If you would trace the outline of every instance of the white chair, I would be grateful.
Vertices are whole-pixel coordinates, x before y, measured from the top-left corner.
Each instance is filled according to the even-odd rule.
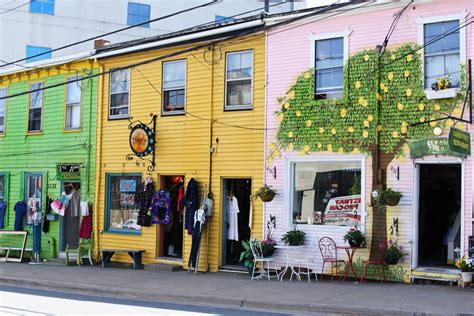
[[[274,262],[274,259],[269,257],[263,257],[263,253],[260,241],[252,237],[250,240],[250,245],[254,260],[251,280],[258,279],[265,277],[265,272],[264,272],[265,264],[266,262],[266,272],[268,280],[271,278],[270,273],[270,262]],[[260,272],[258,277],[255,277],[255,270],[260,262]],[[274,269],[277,280],[278,279],[278,275],[276,267],[274,265]]]
[[[306,270],[307,278],[309,283],[311,279],[311,275],[313,272],[316,280],[317,281],[318,281],[318,277],[316,271],[316,258],[318,250],[318,245],[319,239],[318,237],[314,237],[311,242],[308,249],[306,259],[299,259],[293,260],[293,265],[298,265],[298,274],[301,275],[301,269],[302,265]],[[293,272],[289,280],[291,281],[293,276]]]

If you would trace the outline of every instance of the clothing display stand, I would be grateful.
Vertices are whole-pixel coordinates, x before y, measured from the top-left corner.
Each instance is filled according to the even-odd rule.
[[[208,207],[205,202],[205,198],[207,193],[207,187],[206,185],[203,192],[203,196],[201,202],[201,207],[195,212],[194,221],[194,225],[192,237],[192,243],[190,255],[188,262],[188,274],[193,270],[193,264],[194,266],[194,274],[197,274],[199,266],[200,246],[202,234],[202,228],[205,223],[206,219],[206,215]]]
[[[41,259],[40,261],[41,245],[41,234],[42,230],[41,217],[41,212],[35,212],[35,215],[39,216],[40,220],[36,219],[34,221],[32,227],[33,225],[33,261],[28,263],[37,265],[42,264]]]

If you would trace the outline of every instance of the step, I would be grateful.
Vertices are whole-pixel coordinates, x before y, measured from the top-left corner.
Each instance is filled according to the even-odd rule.
[[[454,282],[458,282],[460,278],[459,272],[457,270],[453,269],[426,268],[420,268],[411,271],[410,280],[419,279],[438,281],[450,282],[451,284]]]
[[[170,264],[156,263],[152,263],[150,264],[146,264],[144,265],[144,269],[150,271],[163,271],[174,272],[183,270],[182,266],[177,264]]]

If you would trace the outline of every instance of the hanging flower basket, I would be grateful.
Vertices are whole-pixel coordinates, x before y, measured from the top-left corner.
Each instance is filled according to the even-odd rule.
[[[273,200],[276,194],[274,193],[276,192],[267,192],[269,193],[261,194],[260,193],[259,198],[264,202],[269,202]]]
[[[254,193],[253,196],[255,198],[259,198],[264,202],[269,202],[273,200],[276,194],[276,190],[274,189],[270,186],[264,185],[264,186]]]
[[[389,206],[395,206],[399,204],[401,197],[399,196],[395,196],[387,198],[386,203]]]
[[[396,265],[398,263],[399,259],[398,257],[394,256],[385,256],[384,259],[384,263],[388,265]]]

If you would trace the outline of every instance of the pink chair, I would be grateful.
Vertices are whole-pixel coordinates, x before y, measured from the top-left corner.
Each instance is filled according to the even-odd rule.
[[[337,255],[337,247],[335,241],[329,237],[321,237],[318,244],[322,257],[323,261],[321,279],[323,278],[325,265],[327,263],[331,263],[331,280],[333,280],[333,276],[334,264],[336,267],[336,275],[339,273],[338,268],[338,264],[341,263],[346,264],[344,260],[338,260]]]

